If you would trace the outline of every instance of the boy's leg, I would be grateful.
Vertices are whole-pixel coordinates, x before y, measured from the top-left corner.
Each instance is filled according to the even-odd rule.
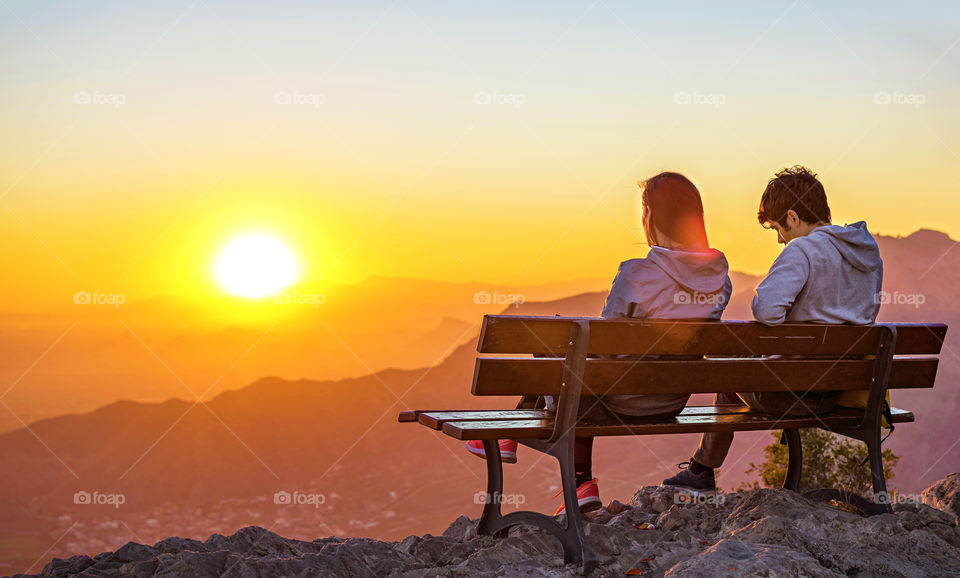
[[[702,435],[699,447],[693,457],[695,463],[691,464],[694,470],[701,469],[711,469],[720,467],[727,456],[734,437],[733,432],[707,432]],[[715,396],[714,405],[743,405],[744,401],[735,393],[720,393]]]
[[[718,467],[722,464],[729,451],[734,435],[730,432],[709,432],[702,435],[699,448],[688,463],[680,464],[681,470],[673,476],[662,481],[662,485],[688,488],[695,491],[708,492],[717,490],[713,468]],[[743,405],[743,401],[735,394],[723,393],[715,395],[714,405]]]
[[[715,399],[715,404],[746,404],[752,409],[778,416],[787,416],[818,415],[827,413],[835,408],[840,394],[836,392],[813,392],[799,397],[792,392],[766,392],[752,393],[748,392],[737,394],[718,394]],[[697,489],[708,489],[715,486],[713,469],[721,466],[729,452],[734,436],[733,432],[709,432],[702,435],[700,445],[690,462],[688,468],[681,471],[676,475],[663,481],[663,485],[693,487]]]
[[[839,394],[814,392],[801,397],[789,392],[748,392],[737,394],[717,394],[714,404],[746,404],[752,409],[778,416],[794,416],[827,413],[835,408]],[[734,437],[733,432],[710,432],[702,435],[700,446],[694,455],[692,467],[697,474],[698,469],[706,468],[710,469],[720,467],[727,456]]]
[[[789,416],[801,416],[825,414],[835,409],[840,396],[840,392],[809,392],[805,394],[798,394],[786,392],[769,392],[739,393],[740,398],[752,409],[771,414],[778,417]]]

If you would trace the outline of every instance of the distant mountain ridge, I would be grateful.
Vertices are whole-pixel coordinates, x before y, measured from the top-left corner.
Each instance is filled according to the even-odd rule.
[[[554,284],[505,286],[475,281],[460,283],[427,280],[371,277],[354,286],[330,285],[321,289],[298,285],[287,290],[290,303],[248,302],[231,296],[197,301],[164,295],[140,301],[131,298],[119,308],[77,304],[67,295],[61,308],[47,313],[14,313],[0,311],[0,346],[4,363],[0,364],[0,380],[13,385],[3,398],[11,411],[0,413],[0,433],[45,417],[93,409],[119,398],[153,402],[174,397],[192,400],[195,393],[207,400],[224,390],[240,388],[266,374],[277,374],[291,380],[305,377],[324,379],[366,375],[388,367],[418,368],[434,365],[457,345],[473,338],[470,328],[478,324],[483,314],[501,311],[504,294],[528,301],[552,299],[603,287],[602,283],[581,278]],[[296,303],[295,295],[317,296],[315,305]]]

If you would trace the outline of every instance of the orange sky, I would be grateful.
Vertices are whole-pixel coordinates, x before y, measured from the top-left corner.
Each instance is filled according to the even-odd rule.
[[[0,265],[8,280],[0,289],[4,309],[35,309],[67,303],[77,290],[125,293],[130,301],[162,294],[200,297],[220,295],[210,273],[217,249],[237,234],[264,230],[285,239],[303,262],[303,283],[315,288],[381,275],[522,285],[574,278],[612,278],[621,259],[643,255],[635,181],[665,169],[681,171],[695,180],[704,196],[711,244],[726,252],[734,269],[761,274],[779,251],[774,234],[761,230],[754,217],[760,192],[774,170],[799,162],[821,173],[837,223],[866,219],[874,232],[897,235],[930,226],[960,237],[960,204],[955,200],[959,142],[956,32],[945,25],[957,8],[938,4],[922,14],[907,7],[884,7],[866,15],[825,3],[760,5],[731,14],[709,5],[683,13],[614,3],[601,8],[559,7],[545,15],[527,7],[449,8],[358,6],[336,12],[294,1],[294,16],[245,3],[131,9],[106,1],[90,12],[50,2],[14,3],[0,15],[3,119],[0,136]],[[132,37],[142,38],[136,50],[119,49]]]

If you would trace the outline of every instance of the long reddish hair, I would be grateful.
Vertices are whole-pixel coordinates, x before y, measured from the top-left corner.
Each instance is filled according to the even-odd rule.
[[[659,230],[684,247],[705,249],[709,247],[705,227],[703,206],[700,194],[695,185],[683,175],[673,172],[663,172],[639,184],[642,189],[642,200],[645,210],[649,211],[651,224]]]

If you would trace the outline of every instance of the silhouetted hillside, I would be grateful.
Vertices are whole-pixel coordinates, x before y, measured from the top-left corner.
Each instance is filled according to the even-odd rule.
[[[509,297],[525,300],[552,299],[604,287],[602,282],[575,279],[559,283],[510,287],[478,282],[454,283],[417,279],[371,277],[353,285],[294,286],[278,298],[252,302],[231,296],[198,300],[161,296],[137,301],[131,295],[121,307],[76,303],[67,295],[61,308],[41,313],[0,312],[0,380],[8,383],[3,400],[11,410],[0,413],[0,433],[40,419],[80,411],[89,411],[116,400],[161,401],[174,396],[193,401],[196,394],[206,401],[225,390],[240,388],[264,375],[324,380],[361,376],[389,367],[412,369],[434,365],[458,345],[472,339],[483,314],[499,312]]]

